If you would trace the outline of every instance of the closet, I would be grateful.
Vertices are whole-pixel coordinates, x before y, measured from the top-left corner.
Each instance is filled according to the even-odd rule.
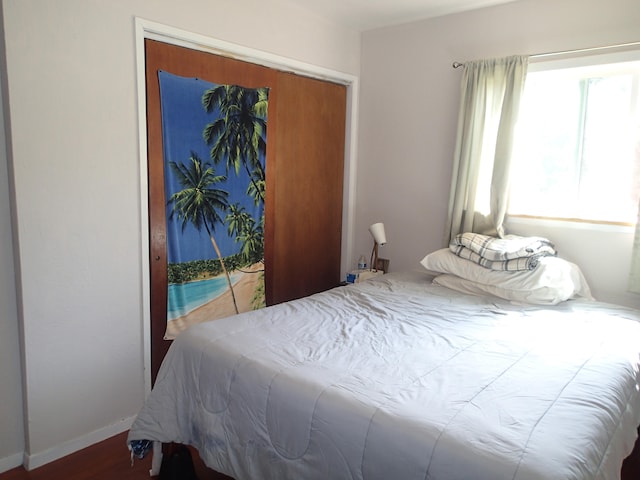
[[[336,286],[340,282],[346,103],[346,87],[341,85],[154,40],[145,39],[149,213],[150,295],[152,374],[154,380],[170,342],[163,339],[166,324],[167,280],[166,229],[160,105],[157,71],[162,70],[185,77],[195,77],[218,84],[235,84],[250,88],[270,87],[267,136],[265,219],[265,290],[267,306],[315,293]]]

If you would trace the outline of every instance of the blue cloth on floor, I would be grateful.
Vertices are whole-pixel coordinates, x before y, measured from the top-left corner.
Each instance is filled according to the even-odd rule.
[[[140,459],[143,459],[147,454],[153,447],[153,442],[149,440],[132,440],[130,443],[131,454]]]

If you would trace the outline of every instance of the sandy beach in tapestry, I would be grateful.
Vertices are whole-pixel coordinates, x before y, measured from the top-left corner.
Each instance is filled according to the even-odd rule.
[[[220,85],[202,79],[181,77],[164,71],[158,71],[161,100],[167,232],[168,294],[166,339],[172,339],[191,324],[218,319],[264,307],[264,222],[265,168],[268,88],[250,89],[235,85]]]
[[[196,308],[189,313],[167,322],[166,338],[173,338],[190,325],[207,321],[226,317],[235,314],[231,290],[226,290],[222,294],[210,301]],[[239,278],[233,285],[233,289],[237,302],[239,313],[247,312],[256,308],[255,301],[264,302],[264,266],[260,264],[254,264],[242,272],[234,272],[239,274]]]

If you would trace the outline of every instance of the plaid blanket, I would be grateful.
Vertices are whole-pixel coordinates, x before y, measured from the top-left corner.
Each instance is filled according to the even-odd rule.
[[[450,250],[459,257],[467,259],[488,269],[506,271],[514,271],[531,270],[537,267],[540,257],[557,255],[554,244],[547,239],[540,237],[524,237],[513,235],[508,235],[503,238],[499,238],[473,233],[463,233],[456,236],[449,245]]]

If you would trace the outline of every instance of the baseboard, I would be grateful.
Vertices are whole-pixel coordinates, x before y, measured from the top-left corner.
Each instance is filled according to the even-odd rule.
[[[6,457],[0,458],[0,474],[12,469],[21,466],[23,463],[24,455],[23,451]]]
[[[116,423],[94,431],[41,452],[33,454],[24,454],[24,466],[26,470],[31,470],[39,467],[97,443],[128,430],[136,416],[132,416],[121,420]]]

